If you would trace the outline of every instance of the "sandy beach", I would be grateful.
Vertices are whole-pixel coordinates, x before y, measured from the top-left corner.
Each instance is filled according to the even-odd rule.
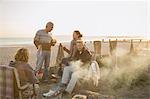
[[[13,45],[1,46],[0,49],[0,65],[8,65],[9,63],[9,61],[14,60],[14,55],[16,54],[17,50],[23,47],[28,49],[29,51],[29,65],[30,63],[32,67],[35,68],[36,58],[37,49],[36,48],[33,44],[21,44],[19,45]],[[101,80],[100,84],[100,88],[99,86],[100,93],[108,95],[110,94],[111,95],[115,94],[118,98],[119,97],[118,99],[122,98],[120,99],[133,99],[129,97],[143,97],[141,98],[144,99],[148,99],[149,95],[148,93],[149,87],[146,87],[142,88],[142,92],[140,88],[141,87],[135,87],[134,90],[130,90],[126,88],[127,89],[123,89],[124,87],[122,89],[118,89],[121,91],[114,93],[113,92],[115,91],[111,91],[112,89],[109,92],[108,89],[110,89],[106,87],[105,82],[102,82]],[[126,52],[128,53],[130,51],[131,43],[129,42],[119,42],[117,43],[118,55],[119,55]],[[57,43],[53,48],[52,46],[51,56],[51,60],[50,65],[51,67],[55,66],[59,43]],[[109,43],[107,42],[102,42],[101,47],[101,53],[102,55],[106,55],[110,54]],[[148,47],[147,42],[141,42],[143,43],[136,42],[134,44],[133,42],[134,49],[141,49],[141,50]],[[49,89],[53,84],[48,85],[42,84],[40,84],[41,89],[42,93],[45,92],[47,92]],[[91,51],[94,51],[94,48],[93,41],[90,41],[85,43],[86,47]],[[68,43],[62,43],[62,45],[67,47],[68,48],[69,48],[70,42],[66,42]],[[63,99],[71,99],[69,98],[65,98],[69,96],[65,96]],[[146,82],[149,80],[145,80],[147,81],[142,82],[142,84]],[[67,56],[67,53],[65,53],[65,56]],[[134,98],[137,99],[141,99],[139,98]],[[145,86],[147,86],[146,84]],[[137,95],[138,92],[138,96]]]

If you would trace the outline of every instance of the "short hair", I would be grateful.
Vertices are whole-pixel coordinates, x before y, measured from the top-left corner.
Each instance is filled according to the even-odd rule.
[[[47,25],[53,25],[51,26],[55,25],[51,22],[47,22],[46,26],[47,28]]]
[[[84,41],[82,40],[77,40],[76,43],[80,43],[84,45]]]
[[[23,48],[22,48],[18,50],[15,56],[15,61],[17,61],[28,62],[29,57],[29,53],[27,49]]]

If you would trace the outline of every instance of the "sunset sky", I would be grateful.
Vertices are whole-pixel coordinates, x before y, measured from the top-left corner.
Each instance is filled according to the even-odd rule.
[[[84,35],[93,36],[97,35],[100,36],[145,36],[150,37],[150,4],[149,0],[113,0],[101,0],[99,1],[87,0],[78,1],[68,0],[69,1],[61,0],[9,0],[0,0],[0,37],[33,37],[38,29],[46,28],[45,27],[46,22],[50,21],[54,22],[54,30],[52,31],[53,35],[72,35],[73,30],[80,30]]]

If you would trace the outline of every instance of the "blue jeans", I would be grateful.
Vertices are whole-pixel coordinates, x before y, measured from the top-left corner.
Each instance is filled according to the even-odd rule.
[[[37,55],[37,59],[35,71],[37,72],[38,71],[42,68],[43,62],[44,64],[44,79],[47,80],[48,80],[49,76],[48,68],[50,63],[50,58],[51,52],[50,51],[46,51],[38,50]]]

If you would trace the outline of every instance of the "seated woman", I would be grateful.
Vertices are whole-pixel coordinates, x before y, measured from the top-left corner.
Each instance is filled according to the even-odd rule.
[[[23,92],[23,96],[26,98],[31,97],[31,95],[33,95],[33,92],[35,92],[34,94],[37,94],[38,95],[39,91],[39,87],[38,83],[37,85],[38,81],[31,66],[28,64],[29,54],[28,50],[24,48],[22,48],[18,50],[15,56],[15,61],[12,66],[16,68],[18,72],[21,85],[24,85],[29,84],[28,88]],[[33,83],[34,85],[35,88],[33,90]],[[12,64],[12,60],[11,62],[10,66]]]
[[[69,54],[68,57],[68,58],[72,59],[74,56],[77,50],[77,48],[76,44],[79,39],[80,41],[83,35],[79,32],[81,31],[77,30],[74,30],[73,33],[72,38],[73,36],[73,38],[70,44],[70,49],[68,49],[64,46],[63,45],[63,50],[67,52]],[[63,69],[61,66],[61,63],[60,65],[60,69],[59,67],[58,75],[62,77]]]
[[[68,49],[64,46],[63,48],[65,52],[66,51],[69,55],[69,57],[74,57],[75,54],[77,50],[76,44],[78,40],[81,40],[82,36],[83,36],[80,32],[79,30],[75,30],[74,32],[73,30],[73,36],[72,34],[73,38],[70,44],[70,49]]]

